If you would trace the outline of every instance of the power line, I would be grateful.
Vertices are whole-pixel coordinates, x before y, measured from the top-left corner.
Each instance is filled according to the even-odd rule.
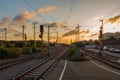
[[[26,0],[23,1],[28,5],[29,5],[29,7],[33,9],[38,15],[39,17],[46,21],[46,19],[40,15],[36,9]]]
[[[69,14],[66,19],[67,20],[72,16],[73,10],[75,6],[76,0],[72,0],[70,9]]]
[[[116,7],[113,11],[108,14],[108,18],[109,17],[113,15],[118,11],[120,10],[120,6],[118,7]]]
[[[39,0],[40,5],[45,6],[42,2],[43,1]],[[55,16],[48,15],[51,16],[52,19],[50,20],[53,20],[52,16],[53,18],[54,16],[54,21],[56,21],[56,20]]]
[[[6,12],[4,12],[3,13],[7,12],[6,13],[11,17],[13,17],[10,15],[13,15],[15,12],[15,10],[13,14],[13,10],[12,12],[11,9],[9,9],[5,7],[4,8],[1,4],[0,6],[0,9],[4,10]]]

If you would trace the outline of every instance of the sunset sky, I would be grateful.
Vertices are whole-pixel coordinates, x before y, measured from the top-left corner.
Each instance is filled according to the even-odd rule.
[[[54,26],[50,28],[51,32],[51,36],[53,37],[56,36],[56,32],[60,33],[59,34],[59,36],[61,36],[67,32],[71,32],[70,31],[75,29],[78,23],[81,27],[80,28],[81,31],[88,31],[89,29],[89,33],[82,33],[81,35],[86,37],[86,36],[90,37],[85,39],[96,39],[98,34],[99,28],[101,24],[99,21],[100,19],[104,19],[104,33],[109,32],[120,32],[120,16],[117,15],[120,15],[120,0],[0,0],[0,39],[4,39],[4,33],[3,29],[5,26],[8,30],[8,40],[21,40],[22,38],[21,34],[22,32],[22,25],[24,24],[26,28],[25,29],[25,33],[27,34],[28,38],[29,39],[33,39],[33,27],[32,22],[36,21],[37,22],[38,22],[36,26],[36,39],[41,39],[38,37],[39,33],[39,25],[42,24],[47,24],[45,23],[53,24],[54,22]],[[119,16],[118,17],[115,22],[111,23],[111,21],[107,19],[114,18],[115,16]],[[74,35],[72,36],[67,36],[63,38],[69,39],[73,39],[75,38]],[[47,28],[45,27],[44,39],[46,39]]]

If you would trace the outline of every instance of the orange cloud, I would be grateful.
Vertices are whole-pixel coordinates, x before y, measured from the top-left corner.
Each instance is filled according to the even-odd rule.
[[[18,37],[22,36],[22,34],[14,34],[14,37]]]
[[[17,22],[23,22],[28,20],[34,17],[35,17],[35,13],[31,13],[27,11],[24,12],[20,14],[15,17],[14,18],[13,20]]]
[[[45,14],[49,13],[57,8],[55,7],[57,6],[48,6],[44,7],[38,10],[39,13],[41,14]]]
[[[108,19],[109,22],[113,23],[119,20],[120,20],[120,15],[113,17]]]
[[[76,30],[72,30],[66,33],[61,37],[64,37],[74,35],[76,34]]]
[[[3,18],[0,22],[0,26],[3,26],[7,24],[11,21],[11,17],[7,16]]]
[[[51,24],[50,23],[50,27],[63,27],[64,28],[65,27],[62,23],[58,22],[55,22]]]
[[[89,36],[98,36],[98,34],[92,34]]]
[[[6,23],[7,23],[12,19],[8,16],[5,17],[1,20]]]
[[[78,34],[78,30],[74,29],[76,30],[72,30],[66,33],[61,37],[64,37],[74,35]],[[90,32],[89,30],[84,30],[86,31],[79,31],[79,34],[86,34]]]

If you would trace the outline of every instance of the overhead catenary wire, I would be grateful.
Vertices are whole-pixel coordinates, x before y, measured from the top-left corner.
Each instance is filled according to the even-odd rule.
[[[8,9],[0,5],[0,9],[4,11],[0,13],[3,13],[3,15],[6,14],[11,17],[13,17],[10,15],[13,15],[13,12],[12,12]]]
[[[76,0],[71,0],[71,2],[70,7],[71,5],[68,16],[63,20],[66,21],[70,19],[74,10],[75,6]],[[71,31],[71,29],[66,26],[65,29],[66,27],[66,29]]]
[[[45,6],[42,2],[41,0],[39,0],[40,5]],[[55,16],[53,16],[54,17],[54,21],[56,21],[56,19]],[[49,16],[51,16],[50,14]],[[52,17],[51,17],[52,18]],[[53,19],[52,20],[53,20]]]
[[[46,21],[47,21],[44,17],[40,15],[38,11],[26,0],[23,1],[28,5],[30,5],[28,6],[34,10],[36,14],[38,14],[39,17]]]
[[[71,8],[70,9],[69,14],[66,19],[68,20],[72,15],[73,11],[75,6],[76,0],[72,0],[71,4]]]

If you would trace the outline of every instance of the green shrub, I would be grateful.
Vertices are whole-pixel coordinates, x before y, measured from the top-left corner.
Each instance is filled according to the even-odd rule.
[[[1,46],[0,51],[0,58],[3,59],[7,58],[8,57],[8,53],[6,48],[2,48]]]
[[[37,52],[41,52],[41,48],[37,48]]]
[[[16,58],[21,56],[22,54],[22,49],[20,48],[0,48],[0,57],[1,59],[10,58]]]
[[[11,58],[17,58],[21,56],[22,54],[23,53],[21,48],[9,48],[7,49],[8,55],[8,57]]]
[[[42,50],[44,53],[47,49],[48,48],[42,48]]]
[[[84,61],[89,59],[85,59],[87,58],[82,55],[81,54],[79,49],[74,48],[70,48],[69,51],[70,51],[68,56],[68,60],[73,61]]]
[[[69,49],[69,54],[68,58],[71,58],[71,55],[72,57],[75,53],[75,47],[74,49],[73,47]]]
[[[36,53],[37,52],[37,48],[36,47],[32,47],[32,53]]]
[[[32,54],[32,48],[28,47],[24,47],[23,50],[23,54],[27,55],[28,54]]]

